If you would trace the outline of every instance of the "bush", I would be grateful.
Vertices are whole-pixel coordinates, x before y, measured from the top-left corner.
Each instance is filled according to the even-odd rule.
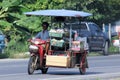
[[[10,57],[6,54],[0,54],[0,59],[6,58]]]
[[[4,55],[5,55],[10,58],[22,58],[23,56],[23,58],[28,56],[28,55],[24,53],[28,51],[28,43],[24,41],[23,42],[21,41],[16,41],[12,40],[7,44],[7,48],[6,46],[5,51]]]
[[[115,36],[113,37],[112,37],[111,41],[111,45],[109,49],[109,53],[112,54],[120,53],[119,52],[119,47],[117,47],[113,46],[113,45],[112,41],[119,38],[117,37],[119,36]]]

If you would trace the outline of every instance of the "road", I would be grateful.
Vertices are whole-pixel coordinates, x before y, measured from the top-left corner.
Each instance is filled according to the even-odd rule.
[[[63,68],[49,68],[48,73],[46,74],[41,74],[41,71],[40,70],[36,71],[35,72],[33,75],[28,75],[27,72],[27,67],[28,59],[0,59],[0,80],[96,80],[100,79],[100,80],[108,78],[107,79],[107,80],[111,78],[118,77],[120,77],[120,55],[110,55],[108,56],[102,56],[88,57],[89,68],[87,70],[85,75],[80,75],[79,72],[78,68],[73,68],[69,69]]]

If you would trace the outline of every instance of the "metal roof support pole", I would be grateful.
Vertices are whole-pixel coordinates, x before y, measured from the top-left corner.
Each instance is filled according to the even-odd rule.
[[[109,39],[111,43],[111,24],[109,22],[109,33],[108,31],[109,35]]]
[[[72,37],[72,22],[70,25],[70,38],[69,45],[69,49],[71,49]]]

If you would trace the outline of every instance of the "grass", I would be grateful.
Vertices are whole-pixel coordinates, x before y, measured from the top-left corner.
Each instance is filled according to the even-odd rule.
[[[29,54],[26,54],[24,53],[28,51],[28,43],[24,42],[15,42],[17,43],[13,43],[8,46],[5,50],[5,53],[4,54],[0,54],[0,59],[7,58],[25,58],[29,57]],[[116,54],[120,53],[119,48],[117,47],[112,46],[112,43],[109,49],[109,54],[111,55],[112,54]],[[103,55],[99,52],[92,52],[87,55],[89,56],[99,56]],[[13,44],[13,45],[12,46],[12,44]]]
[[[97,52],[91,52],[87,55],[90,56],[98,56],[103,55],[101,53]]]
[[[4,54],[0,54],[0,59],[7,58],[28,58],[29,56],[29,54],[26,54],[26,51],[28,50],[21,52],[23,51],[19,52],[21,51],[11,50],[6,51]],[[118,49],[114,47],[111,47],[110,50],[111,50],[110,55],[113,54],[111,55],[118,54],[119,53]],[[90,56],[100,56],[103,55],[99,52],[91,52],[87,55]],[[22,48],[23,48],[23,47],[22,46]],[[113,49],[114,49],[114,50],[113,51]]]
[[[8,58],[9,56],[6,54],[0,54],[0,59]]]
[[[29,56],[29,54],[22,53],[18,53],[16,54],[11,54],[10,53],[9,58],[16,58],[14,59],[23,58],[28,58]]]
[[[0,59],[11,58],[17,59],[20,58],[28,58],[29,56],[30,55],[25,53],[25,52],[23,53],[14,53],[16,54],[12,53],[8,54],[6,53],[0,54]]]
[[[3,54],[0,54],[0,59],[7,58],[25,58],[29,57],[29,55],[24,53],[28,51],[28,43],[24,42],[15,42],[13,43],[9,43],[5,49]]]

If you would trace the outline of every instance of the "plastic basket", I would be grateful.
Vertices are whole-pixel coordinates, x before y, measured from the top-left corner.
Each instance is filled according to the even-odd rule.
[[[52,37],[56,37],[61,38],[63,37],[63,33],[51,32],[48,34]]]
[[[51,41],[51,46],[62,47],[63,47],[64,42],[56,41]]]
[[[84,51],[84,42],[82,41],[73,41],[72,44],[72,48],[70,48],[74,51],[82,51],[80,52]]]

